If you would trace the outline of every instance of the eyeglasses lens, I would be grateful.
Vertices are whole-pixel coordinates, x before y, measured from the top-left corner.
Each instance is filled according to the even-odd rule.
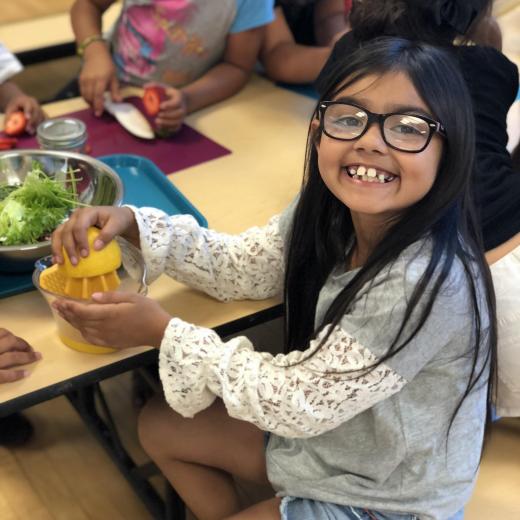
[[[364,111],[357,107],[344,104],[334,104],[328,106],[325,113],[325,129],[326,133],[338,139],[354,139],[360,135],[365,128],[368,121],[368,115]]]
[[[396,148],[405,151],[417,151],[422,149],[427,143],[430,133],[429,123],[420,117],[404,114],[395,114],[387,117],[384,122],[383,129],[386,142]],[[324,118],[324,129],[327,134],[335,138],[348,140],[355,139],[363,133],[368,122],[368,116],[365,111],[356,106],[344,104],[333,104],[326,107]]]
[[[396,115],[398,114],[387,117],[384,123],[384,132],[386,141],[391,145],[401,150],[410,151],[420,150],[425,146],[428,140],[430,132],[430,128],[427,122],[421,118],[410,115]]]

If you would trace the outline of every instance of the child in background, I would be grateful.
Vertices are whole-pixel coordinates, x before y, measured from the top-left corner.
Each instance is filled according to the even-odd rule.
[[[265,68],[266,75],[273,80],[288,83],[309,83],[315,80],[328,57],[335,40],[349,28],[348,21],[348,13],[345,9],[344,0],[276,0],[275,5],[275,20],[267,26],[261,53],[261,60]]]
[[[62,263],[62,245],[70,257],[87,256],[86,229],[93,224],[101,228],[98,250],[118,233],[140,246],[152,278],[164,272],[221,300],[264,298],[284,294],[287,326],[286,353],[276,356],[256,350],[245,336],[223,342],[215,332],[169,316],[157,303],[141,296],[115,292],[94,294],[92,304],[57,300],[55,309],[92,343],[124,347],[146,344],[160,347],[160,374],[168,404],[154,400],[144,408],[139,425],[140,441],[197,518],[312,520],[326,519],[458,519],[473,489],[480,458],[486,417],[490,417],[489,381],[496,347],[493,293],[488,269],[470,212],[469,184],[474,152],[474,130],[470,99],[462,77],[448,54],[434,47],[397,39],[382,39],[368,44],[343,60],[327,78],[310,126],[305,181],[298,198],[281,216],[234,237],[200,227],[191,216],[168,216],[153,208],[109,207],[79,209],[53,234],[52,247],[55,260]],[[231,474],[255,482],[271,484],[277,496],[241,512]]]
[[[0,111],[4,111],[6,119],[11,114],[18,111],[23,111],[27,119],[26,130],[29,134],[34,134],[37,126],[45,117],[43,110],[36,99],[27,95],[14,83],[10,79],[22,70],[22,65],[12,53],[4,46],[0,42]]]
[[[37,361],[41,359],[41,354],[37,352],[25,341],[21,338],[16,336],[6,329],[0,327],[0,384],[14,382],[20,380],[29,375],[29,372],[22,367],[25,365]],[[33,428],[30,422],[20,413],[16,413],[4,417],[0,417],[0,446],[4,446],[8,447],[21,445],[27,442],[31,437],[33,433]]]
[[[167,98],[162,103],[155,123],[160,129],[173,130],[179,128],[187,114],[231,96],[245,85],[254,67],[262,41],[264,26],[272,20],[272,0],[220,0],[216,2],[201,0],[124,0],[121,14],[108,42],[102,38],[101,15],[115,0],[76,0],[71,9],[72,26],[78,43],[78,52],[84,59],[79,81],[81,95],[93,108],[96,116],[103,112],[103,94],[108,90],[116,101],[121,101],[120,83],[142,86],[152,82],[166,85]]]
[[[520,416],[520,289],[520,171],[508,151],[507,114],[517,95],[519,87],[518,68],[497,49],[477,44],[463,45],[466,40],[483,38],[484,43],[499,42],[500,36],[492,17],[492,0],[387,0],[383,2],[376,0],[355,1],[351,13],[352,31],[338,41],[323,71],[324,78],[358,45],[382,35],[399,36],[442,46],[450,50],[458,61],[471,95],[476,125],[476,159],[472,185],[475,194],[480,228],[495,287],[499,329],[497,411],[501,416]],[[454,39],[460,40],[462,45],[453,45]],[[316,87],[321,88],[319,78]]]

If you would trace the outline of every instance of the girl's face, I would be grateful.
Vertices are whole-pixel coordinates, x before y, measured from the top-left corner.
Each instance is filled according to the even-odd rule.
[[[378,123],[372,123],[364,135],[355,140],[343,141],[332,138],[323,133],[319,137],[317,144],[318,162],[321,177],[331,192],[351,210],[353,218],[369,219],[384,222],[396,216],[425,196],[434,183],[442,153],[442,139],[436,132],[423,152],[409,153],[397,150],[387,145],[384,140]],[[355,82],[338,93],[334,100],[345,100],[356,104],[374,113],[383,114],[396,112],[426,116],[435,119],[406,74],[399,72],[385,74],[381,76],[369,75]],[[313,129],[317,130],[319,125],[318,121],[313,121]]]

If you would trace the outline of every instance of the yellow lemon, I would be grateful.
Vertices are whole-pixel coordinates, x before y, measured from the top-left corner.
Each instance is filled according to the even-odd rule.
[[[89,278],[106,274],[116,270],[121,266],[121,251],[118,244],[114,239],[110,242],[101,250],[94,250],[93,243],[100,234],[100,230],[95,227],[90,227],[87,232],[89,248],[89,255],[84,258],[80,257],[76,266],[72,265],[66,252],[63,249],[64,261],[64,266],[68,276],[74,278]]]

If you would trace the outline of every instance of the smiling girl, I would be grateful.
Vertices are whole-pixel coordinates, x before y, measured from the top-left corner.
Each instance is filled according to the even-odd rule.
[[[139,243],[153,277],[163,271],[222,300],[285,295],[286,352],[275,357],[256,350],[244,336],[224,342],[212,331],[173,318],[149,299],[121,293],[96,294],[91,305],[59,301],[55,308],[91,342],[125,347],[146,343],[160,347],[160,373],[167,402],[151,401],[140,416],[139,433],[144,447],[198,518],[319,520],[324,519],[459,519],[472,490],[478,469],[490,399],[489,389],[496,348],[494,302],[489,273],[470,212],[468,184],[474,154],[474,132],[470,101],[460,74],[444,51],[399,39],[380,39],[365,45],[331,71],[311,122],[304,183],[297,199],[281,216],[273,218],[268,225],[232,237],[201,228],[190,216],[169,217],[151,208],[96,208],[79,210],[53,236],[53,254],[61,263],[63,245],[70,256],[88,255],[84,232],[90,224],[102,227],[98,249],[118,232]],[[272,486],[273,497],[242,511],[231,475]]]

